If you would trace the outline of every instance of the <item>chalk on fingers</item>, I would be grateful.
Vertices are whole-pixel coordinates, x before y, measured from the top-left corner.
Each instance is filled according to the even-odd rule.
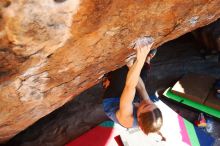
[[[143,36],[145,37],[141,37],[136,40],[135,41],[133,44],[133,48],[135,49],[150,45],[154,42],[154,38],[150,36]]]

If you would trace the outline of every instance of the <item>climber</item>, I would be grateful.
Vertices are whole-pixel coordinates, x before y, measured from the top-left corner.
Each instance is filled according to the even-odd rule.
[[[103,104],[104,110],[107,116],[113,121],[118,123],[124,127],[129,128],[139,126],[144,133],[147,134],[151,132],[157,132],[162,136],[159,131],[162,125],[163,121],[162,115],[160,110],[150,99],[147,92],[143,81],[140,76],[142,68],[145,64],[145,60],[149,62],[151,58],[155,55],[155,51],[153,51],[153,54],[149,53],[152,45],[152,41],[151,43],[143,46],[135,46],[136,52],[136,61],[130,60],[127,65],[123,67],[109,73],[107,77],[108,81],[103,83],[106,88],[103,99]],[[137,92],[139,96],[136,96],[136,90]]]

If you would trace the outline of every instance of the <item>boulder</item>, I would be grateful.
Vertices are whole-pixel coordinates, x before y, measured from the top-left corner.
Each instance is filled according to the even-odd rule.
[[[126,64],[125,59],[135,52],[130,46],[139,38],[145,36],[150,36],[155,39],[153,49],[168,41],[176,38],[186,33],[208,24],[216,20],[220,17],[220,0],[200,0],[190,1],[172,0],[166,1],[144,0],[41,0],[0,0],[0,142],[6,141],[35,122],[42,117],[60,107],[80,93],[99,82],[105,73],[120,67]]]

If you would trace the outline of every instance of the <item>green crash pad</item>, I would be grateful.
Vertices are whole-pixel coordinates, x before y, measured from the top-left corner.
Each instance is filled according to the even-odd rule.
[[[191,107],[203,112],[215,117],[220,118],[220,110],[215,109],[211,107],[201,104],[197,102],[195,102],[191,100],[180,96],[173,93],[172,94],[171,88],[169,88],[162,94],[166,97],[172,100],[183,104]]]
[[[176,83],[172,88],[171,90],[174,94],[179,96],[184,97],[193,101],[203,104],[208,96],[213,85],[214,84],[216,79],[214,77],[207,75],[192,73],[190,73],[185,75],[178,81]]]

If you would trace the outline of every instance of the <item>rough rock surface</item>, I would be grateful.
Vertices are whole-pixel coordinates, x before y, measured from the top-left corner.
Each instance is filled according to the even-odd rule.
[[[11,139],[5,146],[62,146],[78,137],[107,118],[104,113],[102,105],[103,87],[102,89],[101,84],[98,84],[85,91],[78,96],[77,96],[70,102],[41,119],[31,126]],[[205,59],[199,50],[201,49],[200,45],[196,43],[192,36],[187,34],[173,41],[171,41],[159,47],[157,54],[151,62],[151,68],[147,75],[147,90],[150,95],[154,95],[156,91],[162,91],[175,84],[176,82],[181,76],[190,72],[195,72],[201,74],[207,74],[217,78],[220,78],[220,65],[218,62],[218,55],[208,55]],[[193,122],[198,119],[198,112],[176,103],[170,101],[160,95],[160,99],[164,101],[169,106],[180,114],[189,121]],[[205,120],[209,120],[207,128],[207,132],[217,139],[214,146],[220,146],[220,121],[213,119],[209,119],[207,115]],[[157,92],[161,95],[162,92]]]
[[[100,80],[103,74],[125,64],[125,59],[134,51],[128,47],[136,38],[147,35],[155,38],[155,47],[197,28],[208,24],[220,17],[220,0],[198,0],[190,1],[172,0],[168,1],[142,0],[129,0],[125,1],[121,0],[0,0],[0,142],[4,142],[39,119],[61,106],[84,90],[92,86]]]

